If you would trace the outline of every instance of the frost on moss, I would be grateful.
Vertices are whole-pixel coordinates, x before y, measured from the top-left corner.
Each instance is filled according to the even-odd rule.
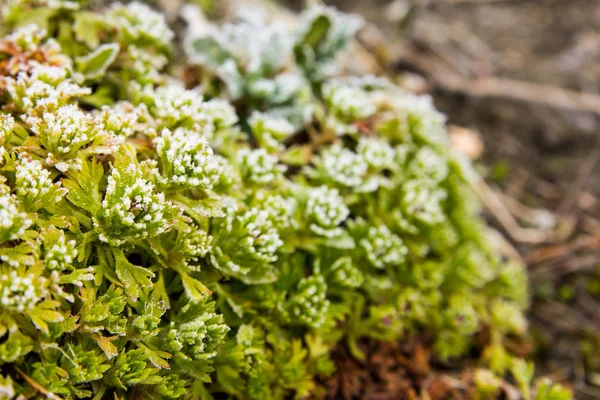
[[[41,392],[64,398],[120,398],[133,391],[137,398],[211,398],[278,399],[308,396],[315,388],[314,375],[334,373],[329,351],[344,339],[357,357],[362,356],[355,342],[365,337],[393,341],[424,332],[433,340],[433,352],[442,360],[463,355],[476,344],[473,336],[482,329],[492,338],[482,346],[485,361],[499,374],[510,368],[512,356],[504,345],[507,336],[526,332],[527,280],[521,266],[503,262],[487,244],[485,228],[473,207],[470,171],[448,150],[443,116],[434,109],[429,98],[408,94],[379,77],[341,77],[335,62],[360,26],[360,19],[321,6],[306,11],[293,29],[270,24],[264,16],[244,12],[234,24],[198,26],[186,39],[187,60],[171,59],[173,32],[161,14],[137,2],[91,11],[86,2],[12,0],[3,9],[7,34],[0,43],[0,397]],[[202,75],[202,87],[189,88],[165,71],[168,63],[192,62]],[[494,375],[480,372],[475,379],[482,394],[494,391]],[[564,393],[543,381],[533,389],[541,393]]]

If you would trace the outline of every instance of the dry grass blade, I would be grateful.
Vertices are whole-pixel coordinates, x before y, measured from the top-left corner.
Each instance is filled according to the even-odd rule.
[[[600,246],[600,234],[591,236],[587,235],[579,237],[569,243],[561,244],[538,248],[531,252],[527,258],[527,263],[534,264],[568,255],[581,250],[588,249],[594,249]]]
[[[503,203],[497,193],[482,180],[475,185],[475,189],[481,200],[511,237],[515,240],[522,243],[532,243],[537,244],[551,241],[554,237],[553,231],[546,229],[542,229],[524,228],[520,226],[511,213]]]
[[[34,380],[18,368],[15,368],[15,371],[32,387],[38,392],[45,396],[47,399],[56,400],[62,400],[62,398],[49,391],[39,384]]]
[[[565,89],[559,87],[515,80],[492,77],[470,78],[462,76],[456,73],[437,57],[433,55],[423,54],[423,52],[413,48],[401,55],[400,59],[403,63],[411,65],[415,69],[426,75],[435,85],[444,90],[467,95],[473,97],[491,97],[506,98],[529,103],[534,103],[567,110],[589,112],[600,116],[600,96],[592,93],[586,93]]]

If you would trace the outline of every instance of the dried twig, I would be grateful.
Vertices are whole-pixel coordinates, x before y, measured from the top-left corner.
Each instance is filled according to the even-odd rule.
[[[474,6],[485,5],[508,4],[513,3],[517,3],[521,4],[527,1],[522,0],[443,0],[439,0],[434,4],[439,5],[458,6],[467,5]]]
[[[519,225],[513,216],[503,203],[498,195],[481,179],[475,184],[475,189],[481,200],[511,237],[515,240],[522,243],[542,243],[550,241],[554,237],[554,233],[550,230],[542,229],[524,228]]]
[[[587,255],[569,257],[568,261],[555,263],[547,264],[533,270],[530,274],[532,278],[545,278],[551,276],[554,278],[558,278],[576,272],[580,272],[592,269],[596,267],[598,260],[598,254],[585,254]]]
[[[554,326],[555,327],[564,333],[568,332],[573,333],[581,332],[587,329],[592,330],[596,328],[594,324],[577,310],[562,303],[557,301],[549,301],[540,302],[536,303],[532,310],[535,315],[544,321],[550,326]]]
[[[568,243],[539,248],[531,252],[527,258],[527,262],[530,264],[534,264],[553,259],[559,258],[573,253],[579,251],[587,249],[594,249],[600,246],[600,234],[590,235],[581,236]]]
[[[511,197],[503,193],[499,193],[500,198],[506,207],[515,217],[528,224],[535,227],[545,229],[553,229],[557,223],[556,215],[547,210],[528,207]]]
[[[525,264],[525,263],[518,250],[497,230],[492,228],[488,228],[487,232],[487,236],[490,241],[500,254],[510,260],[518,262],[521,264]]]
[[[554,201],[561,199],[563,195],[562,192],[557,185],[554,184],[545,180],[533,177],[533,188],[535,195],[539,196],[544,199]]]
[[[404,53],[401,58],[404,63],[408,63],[431,79],[435,85],[444,90],[464,94],[475,97],[493,97],[513,99],[524,102],[540,104],[556,108],[577,111],[589,112],[600,116],[600,96],[594,94],[579,92],[558,87],[527,82],[493,77],[469,78],[459,75],[446,66],[438,58],[418,52],[415,48]]]

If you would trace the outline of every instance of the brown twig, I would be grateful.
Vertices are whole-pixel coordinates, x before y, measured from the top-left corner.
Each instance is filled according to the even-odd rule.
[[[545,278],[551,276],[554,278],[558,278],[576,272],[580,272],[593,269],[597,265],[598,255],[596,254],[586,254],[586,255],[570,257],[567,261],[563,262],[547,264],[534,270],[530,273],[532,278]]]
[[[569,243],[561,244],[538,248],[531,252],[527,258],[527,262],[530,264],[534,264],[553,259],[562,257],[584,249],[594,249],[600,246],[600,234],[594,235],[587,235],[579,237]]]
[[[442,6],[461,6],[465,5],[476,6],[504,4],[519,3],[523,3],[527,0],[467,0],[439,0],[434,4]]]
[[[562,192],[557,185],[542,179],[533,176],[533,190],[536,195],[546,200],[555,201],[561,199],[563,195]]]
[[[525,263],[518,250],[497,230],[492,228],[488,228],[487,236],[490,241],[500,254],[510,260],[517,262],[521,264],[525,264]]]
[[[577,310],[560,302],[547,300],[547,301],[536,303],[532,310],[535,315],[550,325],[555,327],[564,333],[575,333],[583,331],[586,329],[595,330],[595,325],[591,322]]]
[[[567,110],[589,112],[600,116],[600,96],[593,94],[574,91],[554,86],[494,77],[468,78],[455,73],[436,57],[422,53],[415,49],[403,53],[401,60],[409,64],[432,80],[435,85],[444,90],[463,94],[475,97],[487,97],[506,98],[529,103],[534,103]]]
[[[554,237],[554,233],[550,230],[544,229],[540,229],[524,228],[519,225],[513,216],[503,203],[498,195],[481,179],[475,184],[475,189],[479,197],[496,219],[513,239],[522,243],[542,243],[550,241]]]
[[[512,197],[502,193],[499,193],[500,198],[508,210],[518,219],[534,227],[545,229],[553,229],[557,223],[556,216],[548,210],[529,207],[521,203]]]

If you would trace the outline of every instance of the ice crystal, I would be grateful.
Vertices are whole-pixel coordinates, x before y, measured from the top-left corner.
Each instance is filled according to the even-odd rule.
[[[337,189],[330,189],[324,186],[311,189],[306,206],[307,217],[310,222],[309,228],[318,235],[329,237],[333,237],[341,234],[342,229],[339,225],[349,216],[349,210],[340,195]]]

